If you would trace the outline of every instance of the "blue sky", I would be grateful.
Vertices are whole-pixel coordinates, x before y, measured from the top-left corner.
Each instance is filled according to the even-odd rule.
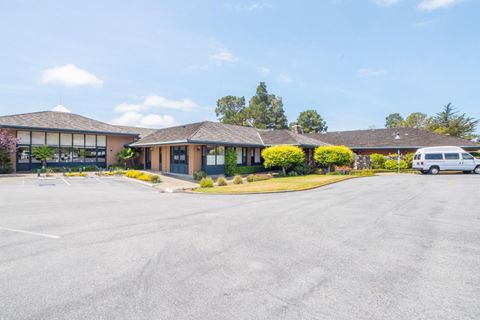
[[[392,112],[408,113],[418,111],[433,114],[450,101],[463,112],[480,119],[480,46],[479,1],[469,0],[333,0],[311,1],[134,1],[0,1],[0,115],[53,109],[60,102],[73,112],[108,122],[156,127],[205,120],[215,120],[214,108],[218,98],[231,94],[251,98],[259,81],[266,81],[269,91],[282,97],[289,121],[293,121],[301,110],[316,108],[328,123],[330,131],[383,126],[385,116]]]

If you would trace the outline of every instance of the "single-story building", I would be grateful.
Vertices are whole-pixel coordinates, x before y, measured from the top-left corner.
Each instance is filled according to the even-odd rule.
[[[15,171],[29,171],[40,168],[42,164],[31,155],[32,148],[43,145],[48,145],[54,149],[54,157],[46,163],[50,167],[69,167],[93,165],[104,167],[117,163],[116,155],[124,146],[137,140],[140,136],[138,130],[131,130],[131,128],[119,127],[71,113],[48,111],[4,116],[0,116],[0,128],[4,128],[18,139],[16,154],[12,153],[12,162]]]
[[[308,159],[312,161],[314,148],[327,144],[316,139],[287,130],[267,130],[206,121],[202,122],[161,129],[129,145],[135,148],[144,148],[145,160],[145,167],[149,169],[172,173],[193,175],[194,172],[202,170],[210,174],[224,174],[225,156],[225,147],[233,147],[237,154],[237,166],[251,166],[260,165],[264,162],[260,154],[263,148],[275,145],[295,145],[303,148]]]
[[[320,140],[333,145],[344,145],[350,148],[355,153],[359,155],[369,155],[375,153],[384,154],[384,155],[400,153],[403,154],[414,152],[420,148],[438,146],[457,146],[469,151],[476,151],[480,149],[480,144],[468,140],[450,136],[433,133],[425,130],[413,128],[396,128],[392,129],[373,129],[331,132],[325,133],[313,133],[307,134],[309,137]]]
[[[45,111],[5,116],[0,116],[0,128],[5,128],[18,139],[16,153],[12,153],[12,162],[16,171],[30,171],[41,167],[41,163],[30,155],[35,146],[48,145],[54,149],[54,156],[48,161],[47,166],[68,167],[94,165],[101,167],[107,167],[117,163],[116,154],[126,145],[141,151],[141,156],[136,163],[148,169],[170,173],[193,175],[194,172],[202,170],[211,175],[224,173],[226,147],[234,148],[237,155],[237,165],[242,167],[263,165],[261,154],[263,148],[276,145],[295,145],[304,149],[308,162],[313,162],[313,152],[316,147],[327,145],[347,145],[358,155],[368,155],[374,153],[386,154],[415,152],[419,148],[433,146],[458,146],[471,151],[480,150],[480,144],[463,139],[437,134],[418,129],[409,128],[360,130],[310,134],[302,134],[289,130],[272,130],[252,128],[207,121],[160,129],[142,128],[112,125],[71,113]]]

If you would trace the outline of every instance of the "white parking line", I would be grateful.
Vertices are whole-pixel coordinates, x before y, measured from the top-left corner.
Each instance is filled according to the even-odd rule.
[[[40,236],[53,239],[59,239],[60,237],[61,236],[47,234],[34,232],[23,230],[0,227],[0,230],[4,230],[13,232],[29,234],[34,235]]]
[[[104,184],[108,185],[108,183],[104,181],[103,181],[100,179],[96,177],[95,178],[96,180],[101,183]]]
[[[71,185],[66,179],[62,177],[61,179],[65,184],[70,185]]]

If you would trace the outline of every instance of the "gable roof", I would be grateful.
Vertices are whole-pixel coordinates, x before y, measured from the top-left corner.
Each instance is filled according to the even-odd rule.
[[[158,130],[151,134],[131,144],[132,147],[180,143],[220,144],[244,146],[266,146],[282,144],[288,144],[302,146],[312,146],[326,145],[323,142],[306,136],[294,133],[288,130],[274,130],[272,131],[261,129],[225,124],[208,121],[167,128]]]
[[[425,130],[413,128],[395,128],[391,129],[374,129],[362,130],[344,131],[324,133],[314,133],[306,134],[310,137],[336,145],[344,145],[354,149],[373,149],[406,148],[417,148],[433,146],[456,146],[469,148],[474,147],[480,147],[480,144],[468,140],[450,136],[433,133]],[[398,132],[400,139],[395,138]]]
[[[38,112],[20,114],[4,116],[0,116],[0,127],[22,129],[45,130],[73,131],[121,135],[129,135],[138,136],[138,133],[133,131],[123,130],[121,128],[102,122],[79,115],[71,113],[51,111],[44,111]]]

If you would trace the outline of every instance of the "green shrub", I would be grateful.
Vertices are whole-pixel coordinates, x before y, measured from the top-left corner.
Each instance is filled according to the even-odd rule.
[[[325,173],[324,169],[322,168],[317,168],[314,172],[315,174],[320,175],[324,175]]]
[[[345,166],[349,165],[353,162],[354,158],[353,152],[348,147],[344,146],[322,146],[315,149],[314,156],[315,161],[321,166],[327,168],[329,172],[335,166]]]
[[[480,158],[480,152],[470,152],[471,155],[476,158]]]
[[[298,147],[294,146],[284,145],[286,146],[274,146],[266,148],[262,151],[262,156],[264,160],[264,164],[265,168],[277,167],[281,167],[285,175],[287,170],[304,162],[305,162],[305,155],[302,149]]]
[[[194,180],[199,181],[204,178],[207,177],[207,173],[204,171],[201,170],[199,171],[194,172],[193,176]]]
[[[136,179],[140,177],[140,176],[144,174],[143,172],[135,170],[128,170],[125,175],[127,177]]]
[[[214,186],[214,182],[212,178],[208,177],[207,177],[200,179],[200,187],[203,188],[212,188]]]
[[[295,177],[293,176],[298,176],[298,173],[295,171],[289,171],[288,174],[288,176]]]
[[[364,177],[367,176],[374,176],[374,174],[375,174],[373,170],[365,169],[363,170],[352,170],[348,173],[351,175],[360,176]]]
[[[247,178],[247,182],[254,182],[255,180],[255,175],[251,174],[252,175],[248,175]]]
[[[387,160],[385,163],[385,169],[394,171],[398,170],[398,160],[390,159],[392,160]],[[408,164],[404,161],[406,160],[400,160],[400,170],[408,169]]]
[[[227,182],[225,178],[223,177],[218,177],[216,182],[218,186],[226,186],[227,184]]]
[[[243,175],[255,173],[259,172],[263,172],[266,170],[264,166],[262,165],[255,165],[251,166],[237,166],[236,171],[235,173],[238,174]]]
[[[413,153],[408,153],[403,156],[403,160],[407,163],[408,168],[410,168],[411,170],[413,163],[413,159],[415,154]]]
[[[10,153],[2,150],[0,150],[0,174],[5,174],[12,173],[13,171],[13,167],[12,165]]]
[[[385,162],[387,161],[387,157],[381,154],[372,154],[370,155],[371,165],[372,169],[384,169],[385,167]]]
[[[316,171],[316,167],[307,163],[303,162],[303,163],[297,165],[290,170],[294,171],[299,175],[306,175],[314,173]]]
[[[241,176],[240,175],[236,175],[233,180],[233,184],[243,184],[243,180]]]
[[[228,146],[225,150],[225,156],[224,172],[226,176],[230,177],[234,175],[236,171],[237,167],[237,154],[234,148]]]

